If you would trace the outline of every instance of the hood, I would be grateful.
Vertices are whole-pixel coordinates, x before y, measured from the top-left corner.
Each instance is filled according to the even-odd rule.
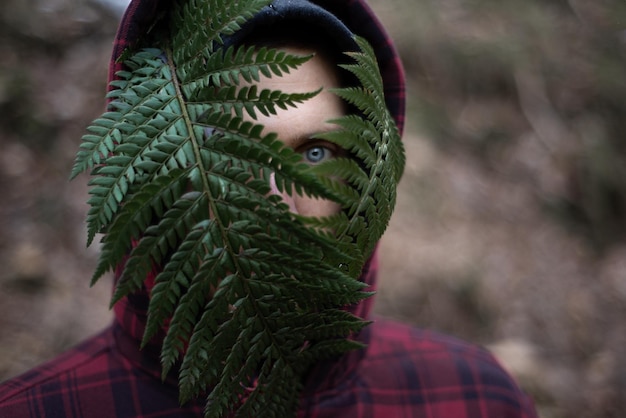
[[[331,33],[334,39],[344,39],[347,31],[365,38],[373,47],[376,53],[384,83],[384,87],[387,106],[394,118],[401,133],[403,128],[405,105],[404,75],[400,60],[391,40],[379,21],[364,0],[277,0],[260,13],[265,17],[255,17],[243,27],[241,34],[235,34],[233,42],[256,25],[280,23],[285,17],[282,13],[283,8],[291,10],[288,19],[305,20],[307,24],[318,26],[322,32]],[[123,16],[115,40],[109,68],[109,81],[116,80],[115,72],[124,69],[119,59],[127,48],[141,47],[144,35],[159,18],[168,12],[171,0],[132,0]],[[150,292],[156,273],[146,278],[143,290],[121,300],[114,307],[116,322],[127,340],[123,345],[129,349],[138,343],[129,343],[130,340],[140,341],[143,334]],[[369,285],[367,291],[374,291],[376,287],[377,265],[377,251],[375,250],[364,267],[360,280]],[[373,298],[369,298],[350,308],[351,312],[362,318],[368,318],[372,307]],[[144,349],[142,356],[152,355],[158,363],[158,347],[164,335],[157,335],[149,346]],[[367,332],[363,332],[359,339],[367,340]],[[304,7],[291,7],[294,2]],[[146,362],[145,358],[138,359],[142,364]]]

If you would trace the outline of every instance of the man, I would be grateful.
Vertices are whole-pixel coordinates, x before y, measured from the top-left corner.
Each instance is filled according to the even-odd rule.
[[[535,413],[529,400],[488,352],[455,339],[381,319],[374,321],[354,337],[367,346],[315,364],[304,374],[297,415],[303,417],[534,417]],[[226,42],[234,44],[270,45],[291,53],[314,56],[296,70],[277,78],[261,78],[256,84],[261,88],[297,92],[322,91],[317,95],[294,108],[280,109],[274,115],[259,115],[256,119],[267,132],[276,132],[286,145],[301,154],[304,162],[314,167],[347,152],[330,141],[318,138],[318,134],[337,130],[333,121],[349,112],[349,106],[328,90],[352,84],[351,76],[338,69],[339,51],[355,50],[353,34],[364,37],[375,49],[384,83],[386,105],[401,131],[404,119],[404,81],[399,59],[381,25],[364,2],[356,0],[333,1],[279,0],[266,7]],[[146,313],[158,272],[152,272],[146,277],[140,290],[123,297],[115,305],[115,320],[111,327],[58,358],[0,386],[0,417],[194,417],[203,415],[206,400],[201,395],[180,406],[176,377],[170,374],[162,381],[159,349],[164,336],[159,333],[140,350],[140,342],[146,326]],[[134,0],[130,5],[121,24],[111,62],[111,79],[122,67],[119,59],[126,48],[142,39],[156,20],[168,12],[170,1]],[[336,202],[285,191],[271,176],[269,193],[280,195],[294,214],[316,217],[330,216],[342,210]],[[377,270],[375,250],[362,269],[360,280],[374,290]],[[371,297],[348,309],[359,318],[370,319]]]

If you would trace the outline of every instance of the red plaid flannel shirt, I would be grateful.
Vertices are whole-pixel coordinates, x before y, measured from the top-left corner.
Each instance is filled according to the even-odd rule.
[[[536,413],[531,402],[489,352],[481,348],[447,336],[378,318],[360,334],[359,339],[367,344],[367,348],[347,354],[337,360],[322,362],[308,376],[297,417],[304,418],[398,418],[402,417],[457,418],[536,418]],[[197,399],[182,406],[178,404],[178,393],[175,376],[171,374],[165,382],[160,380],[159,343],[161,336],[142,350],[138,349],[146,318],[147,292],[123,299],[115,308],[116,318],[112,326],[67,353],[0,386],[0,418],[43,417],[86,418],[139,417],[145,418],[168,417],[202,417],[204,400]],[[374,258],[362,276],[367,283],[373,283],[377,269]]]
[[[353,352],[333,361],[322,362],[308,376],[302,396],[298,416],[312,418],[335,417],[384,418],[417,417],[440,418],[536,418],[532,403],[491,355],[483,349],[450,337],[385,320],[377,319],[360,334],[359,339],[368,344],[367,348]],[[160,379],[159,338],[140,351],[139,341],[143,332],[148,298],[146,292],[122,299],[115,307],[116,318],[111,327],[54,360],[0,385],[0,418],[47,417],[77,418],[148,417],[199,417],[203,415],[204,399],[198,399],[179,406],[176,377],[171,374],[165,382]],[[401,130],[404,122],[404,82],[402,68],[392,43],[364,0],[314,0],[343,20],[352,31],[367,38],[375,48],[385,83],[387,103]],[[156,15],[167,7],[169,0],[133,0],[121,22],[111,62],[110,77],[121,67],[116,61],[124,49],[134,43]],[[374,289],[377,267],[374,256],[365,268],[362,279]],[[367,318],[372,298],[356,307],[354,314]]]

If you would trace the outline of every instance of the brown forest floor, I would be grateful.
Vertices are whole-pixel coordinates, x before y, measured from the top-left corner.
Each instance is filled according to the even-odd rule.
[[[441,42],[442,32],[453,29],[481,40],[500,27],[504,14],[483,16],[493,27],[470,21],[475,15],[458,1],[420,2],[424,12],[419,14],[411,0],[371,1],[396,38],[407,66],[410,94],[406,145],[409,164],[400,187],[398,207],[381,247],[382,272],[376,310],[379,314],[449,333],[490,347],[535,399],[543,418],[590,417],[619,417],[626,406],[626,361],[622,355],[626,340],[626,245],[617,239],[600,254],[585,236],[557,222],[537,196],[562,188],[565,176],[547,153],[540,129],[556,132],[557,149],[568,150],[562,132],[572,127],[557,124],[558,118],[534,119],[534,109],[551,116],[550,108],[522,104],[525,90],[537,94],[535,73],[523,69],[511,75],[517,94],[459,95],[454,85],[436,79],[453,76],[449,66],[460,65],[458,60],[443,57],[449,44]],[[68,183],[68,175],[83,128],[101,111],[108,56],[117,18],[89,1],[50,1],[47,9],[35,6],[37,2],[13,0],[2,3],[0,38],[0,174],[0,320],[0,381],[47,359],[106,326],[111,319],[107,306],[111,285],[109,277],[90,289],[88,283],[97,255],[97,248],[85,249],[86,177]],[[476,148],[440,144],[445,137],[473,138],[471,133],[495,124],[517,140],[483,148],[489,157],[476,157]],[[424,126],[442,116],[455,130],[435,131]],[[434,15],[443,26],[437,33],[426,21]],[[472,58],[481,61],[483,52],[479,47]],[[440,109],[431,114],[438,96]]]

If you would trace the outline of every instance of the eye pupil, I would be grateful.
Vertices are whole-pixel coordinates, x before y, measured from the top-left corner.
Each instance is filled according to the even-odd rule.
[[[309,149],[305,152],[305,157],[309,162],[313,163],[317,163],[321,161],[326,157],[327,151],[324,147],[318,146],[316,146]]]

